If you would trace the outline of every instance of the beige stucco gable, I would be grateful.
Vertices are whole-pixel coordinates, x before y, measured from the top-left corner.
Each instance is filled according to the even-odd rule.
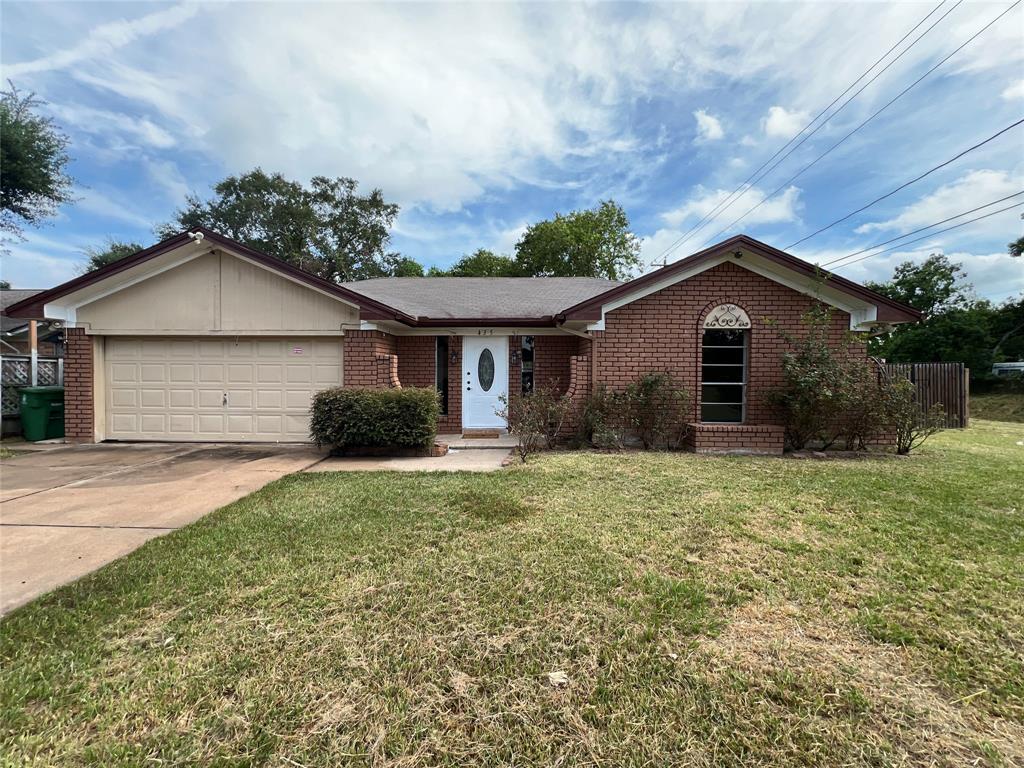
[[[211,333],[259,335],[281,333],[340,334],[344,327],[358,324],[358,308],[252,262],[219,250],[196,257],[77,307],[75,323],[94,334],[140,334]]]

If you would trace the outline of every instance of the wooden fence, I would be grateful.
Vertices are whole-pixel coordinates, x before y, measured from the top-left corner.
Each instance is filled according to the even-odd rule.
[[[947,428],[966,428],[969,424],[969,370],[961,363],[917,363],[907,364],[889,363],[882,366],[889,376],[907,378],[914,384],[918,403],[924,411],[930,408],[937,403],[941,403],[944,408]]]

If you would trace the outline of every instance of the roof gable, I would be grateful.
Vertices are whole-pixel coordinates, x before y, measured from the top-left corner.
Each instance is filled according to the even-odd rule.
[[[600,328],[604,314],[728,261],[850,313],[852,328],[874,322],[885,323],[913,322],[921,318],[918,311],[839,276],[823,271],[816,266],[745,235],[739,235],[570,307],[562,313],[566,320],[590,321]]]
[[[167,268],[171,268],[220,246],[234,255],[359,308],[362,316],[367,319],[396,319],[405,321],[413,319],[401,312],[352,290],[323,279],[278,259],[259,252],[203,227],[197,227],[190,231],[182,232],[151,247],[22,300],[6,308],[5,314],[12,317],[41,318],[46,316],[46,306],[60,304],[61,300],[79,293],[82,299],[79,304],[90,302],[152,276]],[[71,320],[67,316],[55,319]]]

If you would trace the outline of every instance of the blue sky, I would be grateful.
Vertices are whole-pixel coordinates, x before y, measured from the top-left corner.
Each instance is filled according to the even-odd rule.
[[[168,220],[190,191],[205,196],[214,181],[258,166],[304,181],[316,174],[351,176],[402,205],[392,246],[427,265],[446,265],[481,246],[508,253],[528,223],[611,197],[625,206],[650,262],[790,138],[938,3],[863,3],[553,4],[3,3],[2,77],[38,94],[70,136],[77,201],[4,255],[2,276],[17,287],[47,287],[78,274],[87,248],[111,238],[152,244],[154,225]],[[1024,9],[1020,5],[826,158],[718,239],[740,230],[782,248],[1024,116]],[[1024,189],[1024,126],[792,251],[812,261],[826,261]],[[964,2],[737,204],[668,256],[671,261],[693,252],[1011,4]],[[1024,262],[1006,256],[1006,243],[1022,233],[1021,208],[836,271],[855,280],[885,279],[896,263],[941,251],[964,264],[978,294],[998,300],[1024,292]],[[954,6],[949,0],[930,21]]]

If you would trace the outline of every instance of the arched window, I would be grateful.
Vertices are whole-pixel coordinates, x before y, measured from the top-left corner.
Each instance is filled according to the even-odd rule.
[[[747,377],[750,319],[743,309],[733,304],[722,304],[709,312],[703,325],[701,372],[701,421],[715,423],[742,423],[745,418],[745,392]]]

